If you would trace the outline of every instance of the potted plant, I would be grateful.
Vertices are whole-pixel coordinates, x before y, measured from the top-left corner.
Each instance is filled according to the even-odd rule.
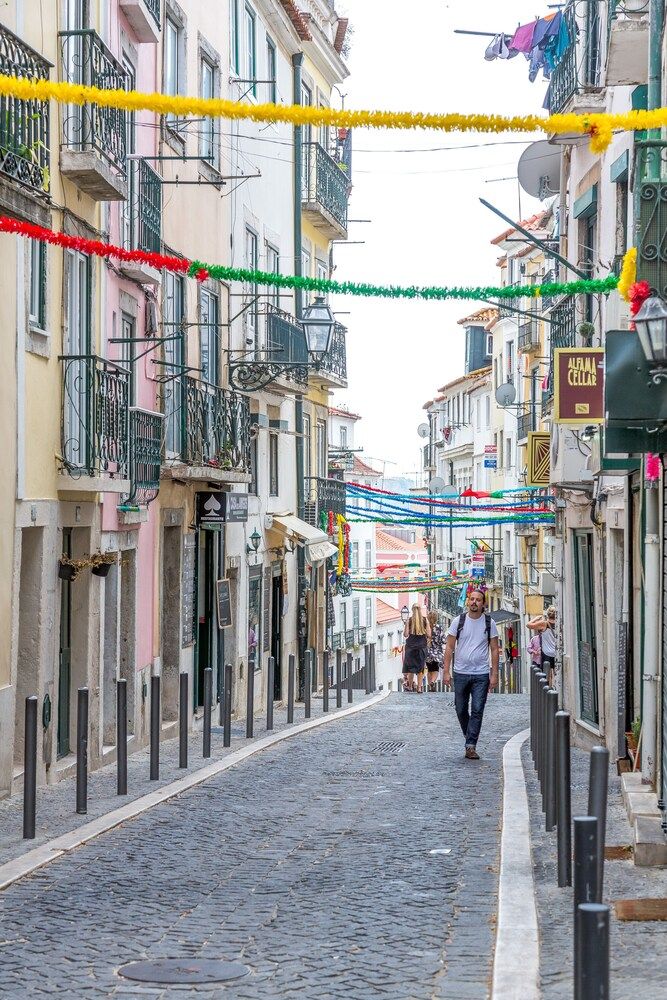
[[[70,582],[74,582],[82,569],[86,566],[86,560],[76,560],[64,554],[60,558],[58,564],[58,578]]]
[[[95,553],[90,559],[91,570],[93,574],[102,577],[107,577],[111,566],[117,562],[117,552],[106,552],[104,553]]]
[[[586,321],[579,324],[577,330],[582,339],[584,346],[590,346],[595,332],[595,325],[591,322]]]
[[[634,757],[637,751],[641,729],[641,722],[639,718],[636,718],[632,724],[631,730],[625,733],[629,754]]]

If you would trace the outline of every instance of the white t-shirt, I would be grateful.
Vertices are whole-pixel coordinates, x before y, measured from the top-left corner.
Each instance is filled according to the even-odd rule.
[[[490,653],[486,630],[485,614],[481,615],[479,619],[475,620],[467,614],[460,638],[455,647],[454,662],[454,671],[469,674],[484,674],[490,672]],[[447,635],[456,637],[461,616],[457,616],[452,622]],[[490,638],[498,638],[498,631],[495,622],[491,618],[490,627]]]
[[[555,658],[556,651],[555,644],[555,638],[554,633],[551,627],[548,627],[541,632],[541,642],[542,652],[544,656],[551,659]]]

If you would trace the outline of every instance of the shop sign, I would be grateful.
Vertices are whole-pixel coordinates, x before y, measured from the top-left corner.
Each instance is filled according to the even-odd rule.
[[[554,421],[572,424],[592,424],[604,422],[604,380],[603,376],[604,350],[596,348],[557,348],[554,352]]]
[[[205,491],[197,493],[197,526],[203,529],[212,530],[222,530],[225,523],[245,523],[248,518],[248,495],[244,494],[221,491]]]
[[[497,446],[493,444],[487,444],[484,448],[484,468],[493,469],[497,469]]]
[[[527,486],[549,486],[550,482],[550,434],[546,432],[529,432],[527,447]]]

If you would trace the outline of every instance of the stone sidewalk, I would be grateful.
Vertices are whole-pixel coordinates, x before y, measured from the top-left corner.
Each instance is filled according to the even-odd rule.
[[[531,815],[531,836],[540,939],[540,969],[543,1000],[570,1000],[573,994],[572,977],[573,935],[573,898],[571,888],[557,888],[556,833],[545,833],[539,789],[528,742],[523,746],[522,755],[528,790]],[[667,1000],[667,924],[659,922],[629,922],[616,920],[612,904],[610,941],[611,963],[611,997],[616,998],[644,997],[648,1000]],[[639,868],[630,860],[605,861],[603,900],[608,905],[619,898],[667,897],[667,869]],[[608,846],[629,846],[632,842],[632,834],[621,798],[620,780],[614,766],[610,770],[606,842]],[[585,815],[587,810],[589,754],[573,747],[571,757],[572,783],[572,816]]]
[[[55,993],[65,997],[181,998],[185,995],[242,1000],[277,997],[413,1000],[486,1000],[489,990],[497,900],[498,845],[502,796],[502,752],[506,741],[526,724],[527,699],[521,696],[490,697],[480,744],[481,762],[466,761],[450,695],[394,695],[366,710],[282,742],[98,838],[10,886],[1,896],[0,995],[13,998]],[[119,967],[130,961],[169,959],[223,958],[245,963],[249,974],[226,987],[144,987],[119,976]]]

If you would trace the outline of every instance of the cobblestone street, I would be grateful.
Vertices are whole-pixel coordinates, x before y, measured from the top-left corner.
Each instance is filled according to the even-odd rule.
[[[498,841],[502,792],[501,761],[504,742],[526,724],[526,699],[510,696],[490,698],[480,744],[481,762],[464,761],[451,696],[395,696],[358,714],[285,741],[105,835],[8,888],[2,895],[3,956],[0,989],[3,996],[58,994],[62,996],[183,997],[184,988],[139,985],[119,976],[118,967],[135,960],[191,957],[239,960],[251,971],[230,985],[189,987],[196,996],[358,998],[484,998],[488,996],[497,894]],[[402,743],[391,752],[373,750],[383,741]]]

